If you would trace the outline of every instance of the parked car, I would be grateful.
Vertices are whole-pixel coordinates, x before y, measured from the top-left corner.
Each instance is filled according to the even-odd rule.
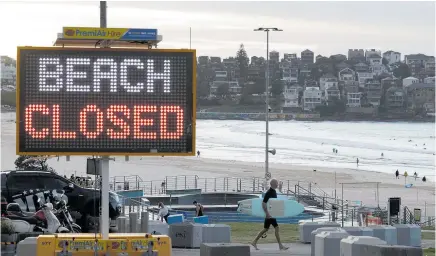
[[[52,172],[44,171],[39,171],[13,170],[11,171],[5,171],[1,172],[1,195],[5,198],[8,203],[14,202],[18,203],[24,212],[35,212],[35,198],[39,197],[44,201],[50,200],[44,197],[45,191],[49,191],[53,194],[60,194],[68,205],[72,216],[81,227],[84,232],[88,231],[88,227],[96,223],[89,223],[91,219],[98,219],[100,211],[100,205],[101,191],[93,189],[80,187],[69,180]],[[116,227],[116,220],[119,216],[121,212],[121,206],[118,195],[110,190],[109,201],[109,216],[111,220],[110,227]],[[37,197],[32,196],[37,194]]]

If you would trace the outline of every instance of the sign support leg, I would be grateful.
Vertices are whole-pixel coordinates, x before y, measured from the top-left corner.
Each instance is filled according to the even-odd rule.
[[[110,161],[109,156],[105,156],[100,160],[102,161],[101,168],[102,166],[101,173],[101,210],[100,223],[102,239],[109,239],[109,226],[110,222],[109,217],[109,159]]]

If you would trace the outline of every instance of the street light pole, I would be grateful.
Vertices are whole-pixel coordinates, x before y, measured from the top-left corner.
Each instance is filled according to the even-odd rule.
[[[266,54],[267,55],[266,60],[266,73],[265,94],[265,119],[266,123],[265,132],[265,179],[266,181],[270,179],[271,178],[271,174],[269,172],[269,155],[267,155],[271,152],[269,149],[269,85],[270,80],[269,59],[269,32],[272,31],[283,31],[282,29],[274,28],[256,28],[258,29],[254,29],[254,31],[261,31],[266,32],[267,37],[266,40],[267,51]]]

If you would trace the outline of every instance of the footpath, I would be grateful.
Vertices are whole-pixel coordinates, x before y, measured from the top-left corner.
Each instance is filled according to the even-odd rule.
[[[290,244],[284,243],[285,246],[289,247],[289,249],[285,251],[279,251],[277,243],[273,244],[258,244],[259,250],[255,250],[252,246],[251,249],[251,256],[261,256],[265,255],[270,256],[282,255],[295,256],[311,256],[311,244],[292,243]],[[200,249],[179,249],[173,248],[172,252],[174,256],[200,256]]]
[[[311,244],[293,243],[284,243],[285,246],[289,247],[289,249],[285,251],[279,251],[277,243],[270,244],[258,244],[259,251],[254,249],[254,248],[250,246],[251,256],[261,256],[265,255],[270,256],[286,255],[291,256],[311,256]],[[200,249],[182,249],[172,248],[173,256],[200,256]],[[422,248],[435,248],[435,240],[422,240]]]

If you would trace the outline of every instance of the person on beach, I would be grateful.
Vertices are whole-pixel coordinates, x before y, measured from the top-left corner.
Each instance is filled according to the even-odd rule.
[[[416,182],[416,180],[418,177],[418,176],[417,172],[414,172],[414,176],[415,180]]]
[[[266,215],[264,222],[264,227],[258,234],[251,244],[256,250],[259,250],[257,246],[257,243],[260,238],[265,234],[266,234],[272,224],[275,230],[275,234],[277,241],[280,250],[287,250],[288,248],[283,245],[280,240],[279,227],[276,219],[271,216],[268,211],[267,204],[268,200],[271,198],[277,198],[277,195],[276,190],[279,184],[277,180],[272,178],[270,182],[270,186],[269,190],[265,193],[264,199],[263,197],[262,207]]]
[[[359,158],[357,158],[356,161],[357,166],[359,166]]]
[[[167,218],[170,216],[168,208],[161,202],[158,203],[159,211],[158,216],[160,216],[161,220],[162,223],[163,221],[164,218],[166,223],[167,221],[168,223]]]
[[[200,157],[200,151],[198,149],[197,153],[197,157]]]
[[[396,179],[399,179],[399,173],[398,168],[395,173]]]
[[[201,204],[196,201],[193,202],[193,203],[196,207],[196,217],[199,217],[205,215],[203,214],[204,212],[204,208]]]
[[[426,182],[426,178],[425,175],[422,179],[423,182]]]

